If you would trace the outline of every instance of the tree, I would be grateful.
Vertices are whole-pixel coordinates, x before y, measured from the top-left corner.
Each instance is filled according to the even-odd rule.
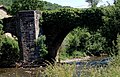
[[[114,2],[115,6],[120,7],[120,0],[114,0]]]
[[[114,0],[114,4],[116,4],[116,1],[118,0]]]
[[[23,10],[42,10],[43,8],[43,2],[40,0],[17,0],[15,1],[14,1],[11,7],[11,12],[10,10],[11,14],[15,15],[13,14],[16,14],[18,11]]]
[[[105,9],[104,12],[105,17],[104,18],[104,26],[102,26],[102,32],[101,30],[102,36],[106,37],[107,44],[106,45],[106,51],[109,51],[108,54],[113,54],[111,55],[116,54],[117,56],[118,52],[118,51],[116,47],[117,43],[116,39],[117,41],[117,35],[120,34],[120,18],[119,20],[120,16],[120,7],[119,3],[120,5],[120,0],[115,0],[117,1],[115,5],[116,6],[111,6],[103,8]]]
[[[97,5],[101,0],[86,0],[86,2],[88,2],[91,7],[96,7]]]
[[[13,0],[0,0],[0,5],[8,6],[12,5]]]

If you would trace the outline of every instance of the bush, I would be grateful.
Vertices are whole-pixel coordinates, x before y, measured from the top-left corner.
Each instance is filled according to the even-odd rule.
[[[0,60],[0,67],[6,67],[10,66],[10,65],[15,63],[15,62],[19,60],[19,51],[18,42],[13,39],[9,38],[10,37],[5,37],[3,40],[0,53],[1,53]]]
[[[60,49],[60,53],[63,53],[60,55],[64,57],[66,54],[66,57],[71,57],[69,56],[76,57],[74,56],[79,57],[85,56],[87,55],[85,54],[90,55],[92,54],[97,56],[101,54],[105,49],[106,42],[106,38],[101,35],[100,31],[94,32],[92,32],[90,33],[87,28],[77,28],[75,29],[68,34],[62,44]]]
[[[46,38],[44,35],[40,35],[42,36],[38,37],[37,42],[36,42],[39,49],[40,57],[43,57],[41,58],[45,57],[48,52],[47,49],[45,42]]]

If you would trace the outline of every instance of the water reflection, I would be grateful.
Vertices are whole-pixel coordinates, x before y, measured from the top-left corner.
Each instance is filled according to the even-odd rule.
[[[44,69],[45,68],[38,67],[36,68],[0,68],[0,77],[41,77],[40,71]],[[82,69],[85,69],[83,68],[86,64],[87,67],[92,66],[96,66],[107,65],[111,60],[111,58],[107,57],[101,57],[103,58],[99,57],[99,58],[94,57],[94,60],[92,57],[89,61],[81,62],[76,62],[76,69],[77,77],[80,77],[81,72],[86,71]],[[88,72],[85,72],[83,73],[87,73],[86,76],[89,75]],[[70,64],[73,64],[75,62],[70,62]],[[69,62],[68,63],[69,65]]]
[[[96,69],[103,68],[107,67],[110,63],[112,59],[111,57],[107,57],[102,59],[98,59],[98,60],[97,59],[96,60],[92,60],[87,62],[76,62],[76,74],[77,76],[75,76],[75,77],[81,77],[81,74],[84,74],[85,77],[89,77],[90,74],[90,72],[89,72],[91,68],[96,68]],[[74,76],[73,77],[74,77]]]
[[[2,68],[0,69],[0,77],[36,77],[36,75],[38,75],[40,68]],[[40,77],[40,76],[37,76]],[[41,75],[39,74],[39,75]]]

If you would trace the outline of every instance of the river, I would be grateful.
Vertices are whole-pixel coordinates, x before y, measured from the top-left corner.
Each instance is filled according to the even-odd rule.
[[[36,77],[36,76],[40,69],[41,70],[40,68],[0,68],[0,77]]]
[[[39,67],[35,68],[0,68],[0,77],[36,77],[37,74],[39,76],[37,77],[41,77],[39,73],[41,71],[39,70],[45,69],[41,67],[37,68]],[[101,56],[103,57],[88,57],[85,59],[86,58],[82,59],[74,59],[63,61],[69,64],[72,64],[75,60],[76,62],[76,63],[77,69],[76,67],[78,74],[79,75],[82,64],[86,63],[87,61],[88,65],[92,65],[95,66],[99,64],[107,64],[109,62],[109,58],[105,56]]]

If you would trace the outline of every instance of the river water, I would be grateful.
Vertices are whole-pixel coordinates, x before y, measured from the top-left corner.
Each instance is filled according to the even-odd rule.
[[[39,67],[35,68],[0,68],[0,77],[41,77],[40,74],[40,70],[45,69],[40,67],[38,68]],[[109,62],[109,58],[105,56],[101,57],[92,57],[87,61],[88,65],[92,65],[95,66],[99,64],[105,64],[105,65]],[[78,77],[79,77],[80,71],[82,64],[86,63],[87,62],[82,62],[78,61],[77,63],[76,61],[76,65],[77,67],[76,68],[78,73]],[[70,64],[73,62],[68,62],[66,63]]]
[[[1,68],[0,71],[0,77],[37,77],[35,76],[39,74],[38,73],[40,69],[41,68]],[[39,75],[39,77],[40,77],[40,76]]]

